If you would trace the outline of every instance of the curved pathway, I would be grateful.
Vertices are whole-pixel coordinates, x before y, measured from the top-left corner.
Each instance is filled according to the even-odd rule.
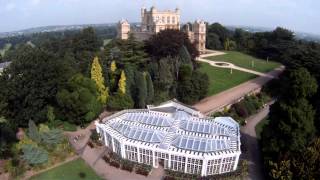
[[[274,103],[274,101],[270,102],[272,103],[267,104],[267,106],[258,112],[258,113],[247,118],[247,123],[245,126],[241,127],[241,132],[242,142],[243,144],[246,148],[246,152],[243,152],[243,158],[247,159],[248,160],[249,168],[249,177],[247,178],[254,180],[260,180],[264,178],[263,173],[263,169],[262,165],[263,163],[261,157],[259,145],[255,129],[256,125],[269,115],[270,105]]]
[[[201,57],[197,58],[198,61],[205,62],[211,65],[212,66],[222,68],[234,69],[245,72],[253,74],[260,76],[270,76],[267,74],[263,73],[248,69],[237,66],[232,63],[221,61],[214,61],[206,59],[203,58],[208,57],[223,55],[227,53],[216,51],[208,50],[209,53],[200,55],[200,56]],[[222,64],[224,65],[221,65]]]
[[[246,95],[252,92],[259,90],[261,87],[272,79],[277,77],[281,74],[284,69],[284,67],[282,66],[278,68],[268,73],[267,72],[268,76],[261,76],[243,83],[230,89],[224,91],[215,95],[207,97],[203,99],[194,105],[192,106],[194,107],[204,114],[210,114],[219,110],[224,107],[235,103],[240,99]]]

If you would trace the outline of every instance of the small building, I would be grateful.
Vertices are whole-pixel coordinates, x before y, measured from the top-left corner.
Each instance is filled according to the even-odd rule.
[[[138,40],[142,41],[147,39],[154,34],[166,29],[175,29],[180,30],[180,9],[176,7],[175,11],[169,10],[160,11],[154,7],[151,7],[149,11],[143,7],[141,10],[141,21],[140,28],[131,31],[130,24],[125,20],[119,21],[118,26],[118,38],[125,40],[128,39],[130,33]],[[189,28],[189,31],[183,30],[188,34],[190,41],[196,44],[196,48],[198,49],[200,53],[204,53],[206,49],[205,50],[206,36],[206,24],[202,21],[195,21],[192,26],[192,32]]]
[[[172,100],[156,106],[148,106],[147,109],[136,109],[124,110],[103,119],[95,122],[96,130],[100,135],[101,139],[108,148],[123,158],[132,161],[147,164],[155,168],[162,166],[166,169],[204,176],[231,172],[236,170],[241,152],[240,147],[240,139],[239,124],[230,117],[207,117],[198,111],[175,100]]]

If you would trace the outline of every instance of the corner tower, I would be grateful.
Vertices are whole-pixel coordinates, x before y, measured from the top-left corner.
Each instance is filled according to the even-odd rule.
[[[117,35],[119,39],[125,40],[128,39],[130,30],[130,25],[127,20],[123,20],[119,22],[118,25],[118,35]]]
[[[204,53],[205,52],[206,36],[206,25],[204,21],[195,21],[193,25],[194,39],[195,40],[197,44],[196,46],[200,53]]]

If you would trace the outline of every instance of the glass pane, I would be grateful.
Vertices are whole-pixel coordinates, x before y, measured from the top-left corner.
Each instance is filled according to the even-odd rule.
[[[201,151],[205,151],[206,143],[205,141],[201,141],[200,145],[200,149]]]
[[[205,133],[209,133],[209,129],[210,125],[206,125],[204,131]]]
[[[187,139],[183,138],[180,146],[181,148],[185,148],[186,146]]]
[[[141,136],[140,139],[143,140],[146,138],[147,132],[148,131],[144,131]]]
[[[192,129],[192,131],[197,131],[198,127],[198,123],[194,124],[194,125]]]
[[[137,132],[133,138],[136,139],[138,139],[142,132],[140,131],[142,130],[137,130]]]
[[[194,140],[192,139],[190,140],[188,140],[187,143],[187,147],[188,149],[192,149],[192,147]]]
[[[198,150],[199,149],[200,141],[198,140],[197,139],[194,143],[193,148],[194,150]]]

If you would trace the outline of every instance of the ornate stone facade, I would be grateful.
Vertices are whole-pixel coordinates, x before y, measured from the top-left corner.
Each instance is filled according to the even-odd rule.
[[[135,30],[130,30],[130,24],[125,20],[120,21],[118,24],[118,38],[123,39],[128,39],[130,33],[138,39],[142,41],[148,39],[152,35],[166,29],[176,29],[180,30],[180,11],[177,7],[174,11],[169,10],[161,11],[157,10],[155,7],[151,7],[149,11],[143,7],[141,10],[141,25],[139,29]],[[189,38],[191,42],[195,42],[197,48],[201,53],[205,53],[206,31],[206,24],[202,21],[195,21],[192,25],[192,30],[187,23],[187,28],[183,30],[187,33]]]

